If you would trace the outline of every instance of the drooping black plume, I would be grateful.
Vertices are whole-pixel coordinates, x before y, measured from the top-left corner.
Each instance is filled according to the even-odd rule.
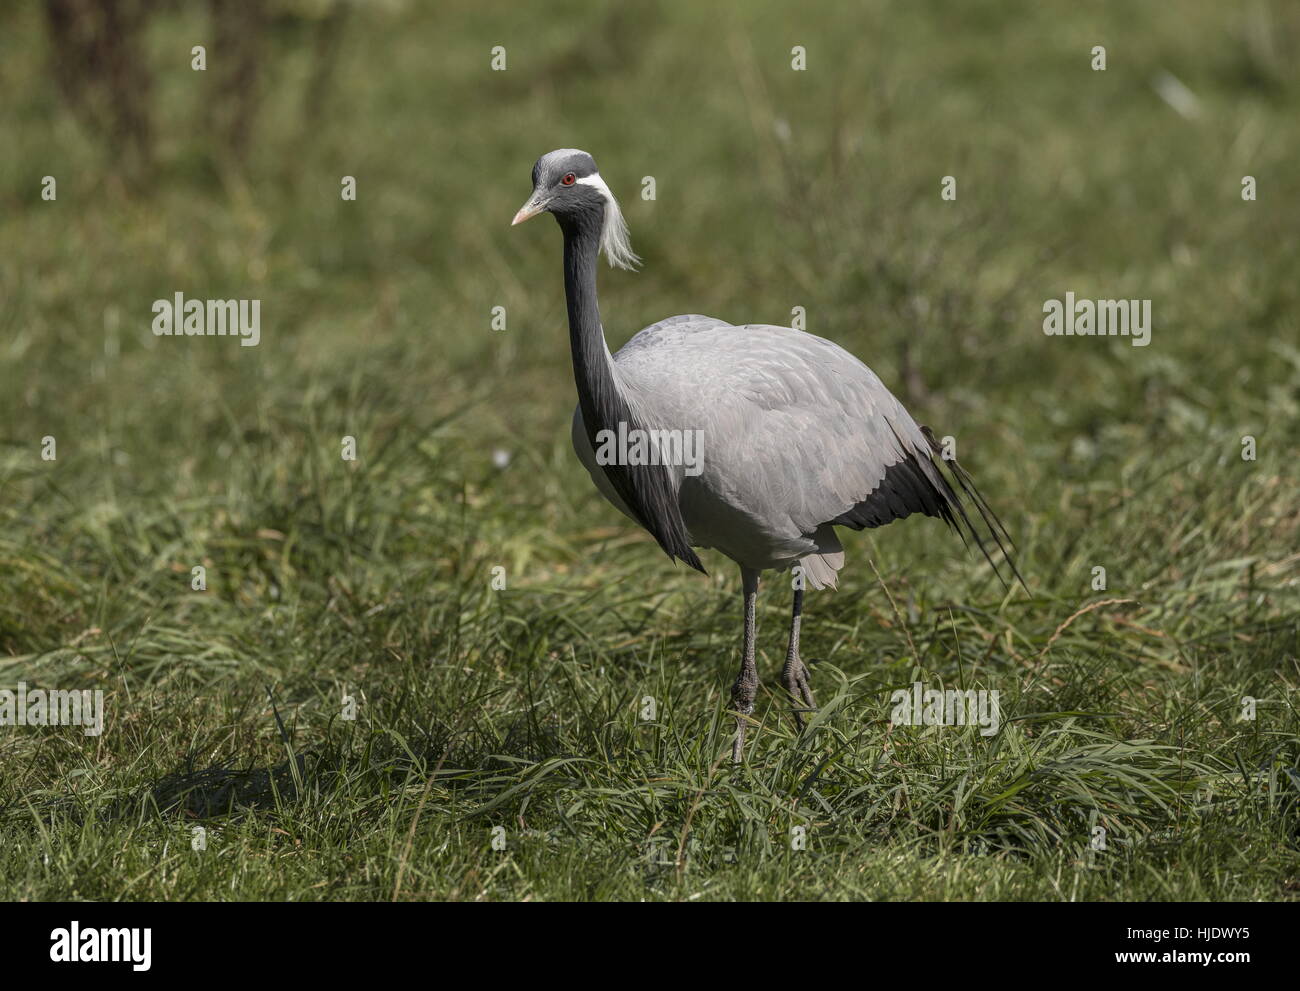
[[[932,453],[929,462],[944,483],[944,488],[969,536],[973,539],[1003,585],[1009,589],[1010,583],[1002,574],[989,552],[983,536],[973,525],[961,501],[941,473],[940,466],[945,466],[953,480],[975,507],[1002,559],[1010,569],[1015,579],[1025,591],[1029,591],[1011,552],[1015,546],[1006,529],[977,488],[970,474],[953,458],[945,458],[941,447],[930,428],[922,425],[921,430],[929,443]],[[961,526],[950,518],[949,522],[965,540]]]
[[[918,512],[942,520],[955,530],[966,546],[974,542],[1004,587],[1011,586],[986,545],[989,539],[1022,588],[1028,590],[1011,553],[1015,548],[1005,528],[976,488],[970,475],[953,459],[945,458],[941,447],[928,427],[920,427],[931,449],[919,457],[891,426],[898,450],[904,452],[902,459],[887,468],[884,477],[868,497],[830,522],[858,529],[876,527]],[[961,491],[975,508],[987,532],[983,534],[974,524],[957,490]],[[944,474],[945,465],[952,482]]]

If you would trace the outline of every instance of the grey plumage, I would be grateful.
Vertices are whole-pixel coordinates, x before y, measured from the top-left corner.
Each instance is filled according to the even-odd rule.
[[[542,157],[533,169],[534,193],[514,222],[548,209],[564,231],[565,282],[572,354],[579,399],[572,428],[574,447],[603,496],[650,532],[669,555],[704,570],[692,547],[714,548],[740,565],[745,587],[746,624],[741,675],[732,693],[738,720],[736,759],[743,753],[745,716],[752,710],[754,685],[752,609],[760,572],[798,567],[813,588],[834,587],[845,558],[835,527],[872,528],[917,512],[941,519],[978,545],[1002,578],[985,545],[989,538],[1018,577],[1007,550],[1007,534],[958,464],[942,460],[933,440],[867,366],[835,343],[792,328],[764,325],[734,326],[716,318],[694,314],[670,317],[640,331],[613,356],[606,347],[596,301],[595,256],[602,248],[614,263],[628,265],[633,258],[617,204],[587,153],[567,148]],[[599,464],[596,458],[599,433],[620,426],[637,431],[697,431],[703,445],[698,475],[682,465]],[[806,669],[798,657],[798,627],[802,596],[798,589],[784,683],[797,704],[813,707]]]
[[[733,326],[713,317],[686,315],[666,319],[640,332],[610,359],[614,377],[637,425],[646,429],[699,429],[704,440],[703,472],[688,478],[680,465],[671,470],[671,487],[693,545],[719,550],[739,564],[762,571],[801,565],[814,588],[832,586],[845,558],[833,526],[873,527],[917,513],[940,518],[962,531],[974,532],[928,436],[868,367],[834,343],[795,329],[766,325]],[[581,406],[574,414],[574,447],[596,483],[607,496],[604,474],[584,436]]]

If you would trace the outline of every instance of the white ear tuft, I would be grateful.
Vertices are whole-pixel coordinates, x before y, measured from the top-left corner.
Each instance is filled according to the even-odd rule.
[[[611,267],[618,267],[633,271],[641,260],[631,248],[628,228],[617,201],[598,172],[593,175],[576,180],[597,189],[605,199],[605,212],[601,235],[601,246]]]

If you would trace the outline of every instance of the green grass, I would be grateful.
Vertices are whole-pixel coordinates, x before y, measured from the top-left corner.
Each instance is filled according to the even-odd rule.
[[[48,81],[43,23],[33,7],[0,14],[0,301],[0,684],[104,690],[109,724],[99,739],[74,728],[0,728],[0,895],[13,899],[1295,899],[1300,896],[1300,506],[1300,240],[1300,16],[1290,4],[869,4],[836,13],[670,2],[618,14],[612,4],[368,7],[352,12],[324,125],[305,143],[290,142],[306,61],[303,39],[282,27],[264,65],[267,101],[245,166],[205,153],[202,83],[187,61],[206,24],[190,7],[162,18],[148,36],[160,116],[158,174],[128,194],[106,149],[77,127]],[[761,695],[747,764],[731,767],[726,702],[739,651],[739,579],[729,561],[707,554],[708,579],[676,567],[598,497],[568,446],[572,388],[554,223],[508,228],[537,155],[561,145],[590,149],[624,206],[644,271],[602,274],[603,316],[612,347],[662,315],[698,311],[739,322],[789,322],[791,308],[868,362],[959,453],[1016,538],[1031,594],[1010,593],[935,520],[916,519],[848,538],[841,590],[809,596],[803,638],[822,712],[797,738],[776,688],[789,603],[784,580],[767,581],[760,605]],[[175,293],[262,299],[262,344],[153,337],[150,303]],[[891,690],[914,683],[1000,690],[1007,722],[992,739],[967,728],[889,726]],[[1041,306],[1064,295],[1152,298],[1153,343],[1045,337]],[[1151,87],[1165,70],[1198,95],[1200,115],[1183,119]],[[339,201],[339,176],[358,176],[358,202]],[[488,71],[494,44],[508,47],[509,71]],[[1108,46],[1107,72],[1088,69],[1092,45]],[[793,44],[808,47],[809,71],[789,70]],[[1239,199],[1245,174],[1258,178],[1259,201]],[[58,201],[39,200],[40,177],[53,174]],[[637,197],[641,176],[657,177],[656,201]],[[942,176],[957,177],[958,200],[939,200]],[[1260,699],[1254,722],[1238,719],[1243,696]],[[358,439],[358,461],[340,459],[342,437]],[[207,592],[190,590],[195,565],[207,568]],[[1258,460],[1241,460],[1243,435],[1257,439]],[[44,436],[57,438],[57,461],[40,460]],[[1106,829],[1107,850],[1089,850],[1092,827]]]

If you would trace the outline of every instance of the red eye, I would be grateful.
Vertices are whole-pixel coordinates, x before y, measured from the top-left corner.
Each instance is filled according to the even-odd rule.
[[[572,186],[576,180],[576,175],[571,172],[564,175],[561,181],[564,186]]]

